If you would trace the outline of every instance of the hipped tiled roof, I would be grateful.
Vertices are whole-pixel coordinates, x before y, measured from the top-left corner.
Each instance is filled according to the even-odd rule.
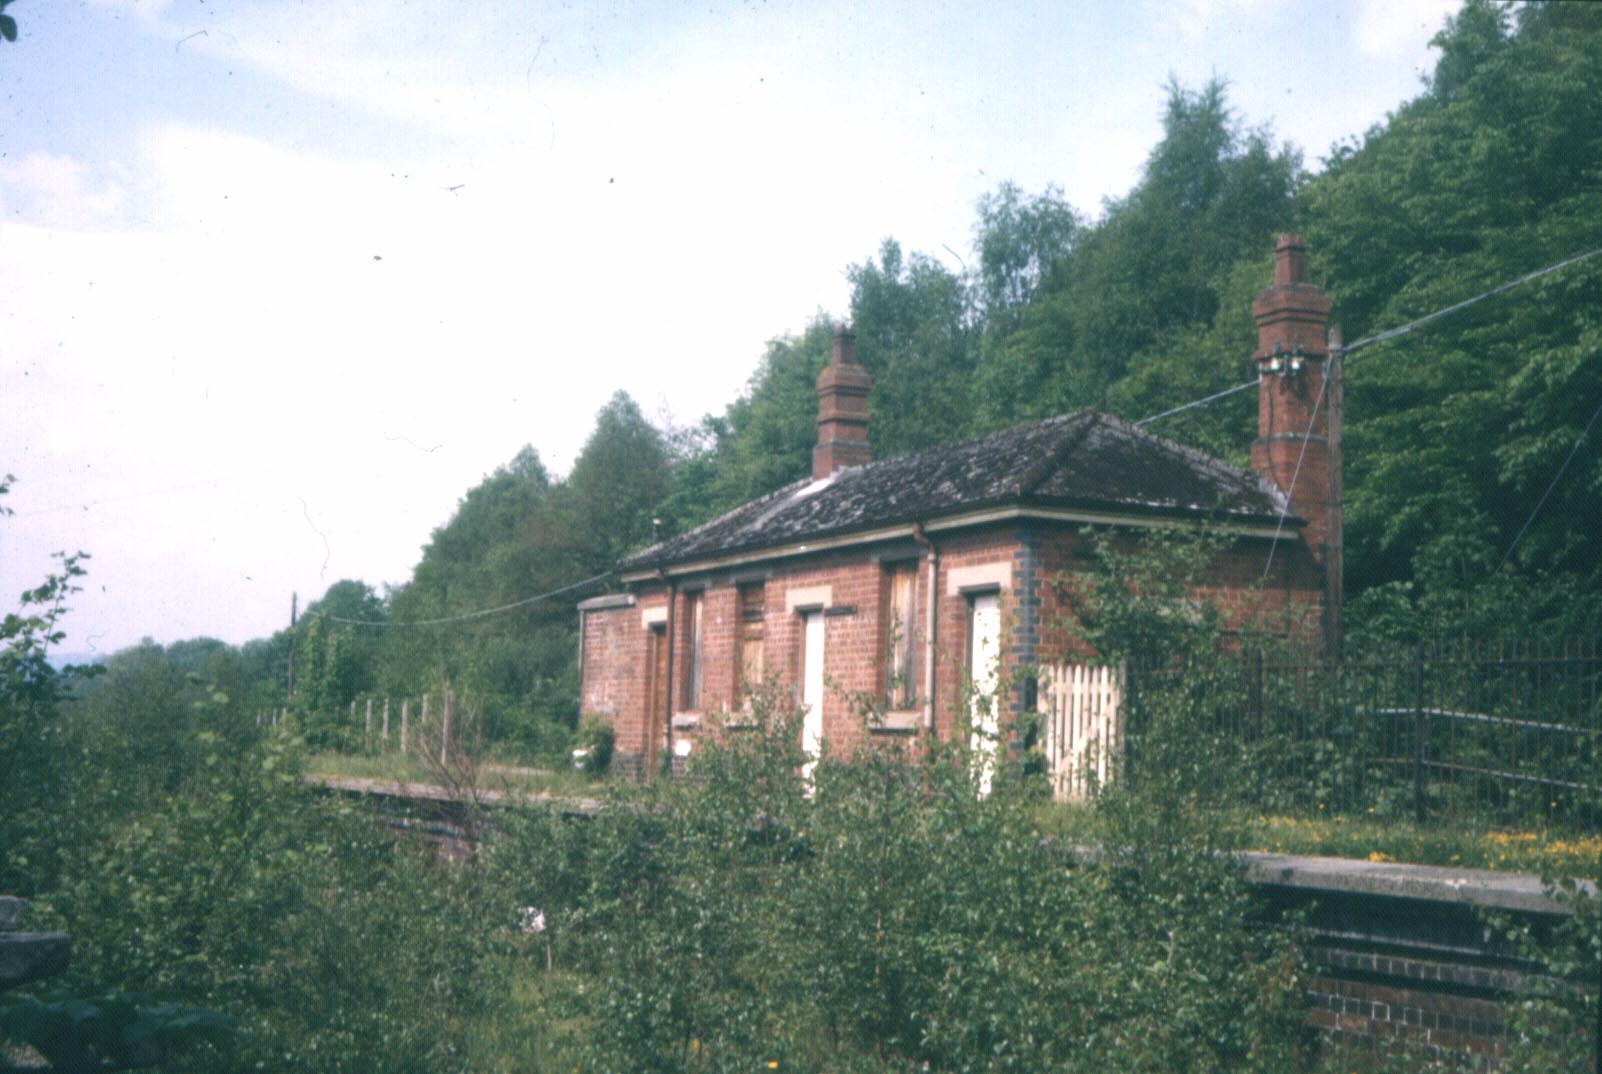
[[[1085,410],[839,471],[825,479],[797,481],[689,531],[622,558],[619,571],[637,571],[914,522],[927,523],[987,508],[1018,507],[1076,509],[1088,512],[1184,517],[1273,524],[1285,509],[1284,496],[1253,474],[1100,412]]]

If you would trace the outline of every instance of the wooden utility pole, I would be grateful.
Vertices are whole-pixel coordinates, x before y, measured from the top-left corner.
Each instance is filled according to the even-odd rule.
[[[1344,351],[1342,330],[1338,324],[1329,329],[1325,389],[1328,394],[1327,433],[1329,472],[1329,508],[1325,555],[1326,609],[1325,637],[1327,658],[1339,662],[1343,651],[1343,483]]]
[[[298,592],[292,592],[292,599],[287,678],[287,698],[293,698],[295,690],[294,658],[295,648],[295,640],[294,633],[298,616]]]

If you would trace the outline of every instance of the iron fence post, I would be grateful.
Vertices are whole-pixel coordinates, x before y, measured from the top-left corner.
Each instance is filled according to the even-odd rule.
[[[1423,643],[1416,644],[1413,672],[1415,731],[1413,774],[1414,820],[1421,825],[1425,820],[1425,791],[1424,772],[1426,741],[1426,727],[1423,692]]]

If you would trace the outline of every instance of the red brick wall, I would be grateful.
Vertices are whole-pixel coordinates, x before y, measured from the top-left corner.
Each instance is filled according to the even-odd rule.
[[[832,748],[850,751],[873,736],[864,718],[865,707],[882,707],[887,639],[884,562],[919,556],[916,591],[914,680],[920,707],[891,721],[902,735],[922,730],[929,574],[925,552],[910,540],[783,561],[764,571],[739,570],[683,579],[675,585],[672,614],[672,740],[693,744],[716,732],[740,708],[738,655],[739,585],[761,579],[764,585],[764,650],[767,673],[798,703],[804,633],[794,594],[826,589],[824,736]],[[1070,610],[1053,579],[1087,566],[1081,553],[1087,542],[1076,525],[1008,522],[932,538],[939,554],[934,713],[938,737],[948,740],[962,726],[971,592],[998,591],[1002,623],[1002,673],[1005,686],[1021,666],[1085,654],[1064,625]],[[639,590],[635,608],[586,612],[582,708],[614,719],[619,757],[645,754],[648,633],[641,612],[666,607],[668,589],[654,583]],[[1315,631],[1321,591],[1318,571],[1300,545],[1281,546],[1267,582],[1258,590],[1269,542],[1243,539],[1220,555],[1213,582],[1197,595],[1221,603],[1233,625],[1252,619],[1282,632]],[[702,600],[701,685],[699,704],[689,708],[687,690],[692,649],[688,608],[692,592]],[[1000,711],[1016,712],[1019,693],[1006,696]],[[1125,535],[1118,542],[1127,549],[1134,539]]]
[[[642,624],[642,615],[649,610],[665,607],[665,594],[642,594],[635,605],[582,611],[582,639],[583,653],[580,689],[580,713],[608,717],[616,733],[615,751],[624,768],[632,768],[645,756],[647,690],[649,686],[648,646],[650,629]]]
[[[1248,627],[1282,637],[1314,643],[1318,636],[1320,610],[1324,596],[1321,574],[1306,546],[1289,528],[1269,561],[1270,540],[1241,538],[1222,549],[1207,573],[1207,582],[1194,592],[1194,599],[1220,608],[1228,631],[1241,631]],[[1064,526],[1044,535],[1036,556],[1042,581],[1038,660],[1052,662],[1091,658],[1092,654],[1071,628],[1074,612],[1072,576],[1094,568],[1087,556],[1091,539],[1076,527]],[[1114,551],[1125,554],[1135,551],[1139,538],[1130,532],[1115,536]]]
[[[742,572],[684,584],[675,607],[676,640],[674,677],[679,685],[687,681],[690,660],[689,617],[684,611],[690,586],[703,586],[702,690],[699,707],[687,710],[682,689],[676,690],[674,736],[694,741],[714,732],[739,706],[739,676],[737,638],[739,584],[762,578],[764,585],[764,656],[767,674],[777,680],[782,691],[798,703],[802,670],[803,626],[800,611],[792,607],[796,592],[826,587],[824,661],[826,687],[823,708],[824,736],[832,748],[851,749],[866,733],[855,705],[863,695],[876,698],[880,692],[883,637],[880,603],[882,568],[862,551],[811,558],[777,565],[764,576]],[[818,601],[807,600],[807,609],[818,607]]]

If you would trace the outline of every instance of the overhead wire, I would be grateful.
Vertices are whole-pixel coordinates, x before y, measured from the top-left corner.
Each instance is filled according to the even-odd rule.
[[[1602,247],[1597,247],[1515,278],[1470,298],[1432,312],[1400,326],[1365,337],[1345,347],[1343,352],[1348,356],[1363,348],[1393,340],[1435,321],[1461,311],[1497,295],[1602,254]],[[1254,378],[1204,397],[1147,417],[1132,423],[1138,427],[1206,405],[1254,386],[1259,382]]]
[[[1340,349],[1343,361],[1359,350],[1395,340],[1429,324],[1462,311],[1496,296],[1602,254],[1601,246],[1564,259],[1507,281],[1472,297],[1434,311],[1404,324],[1360,339]],[[1265,563],[1263,579],[1268,575],[1309,441],[1327,386],[1327,379],[1321,382],[1319,394],[1303,437],[1297,461]],[[1498,569],[1505,565],[1566,470],[1602,411],[1600,404],[1571,448],[1570,452],[1505,553]],[[1137,421],[1132,424],[1138,427],[1206,405],[1256,386],[1261,376]]]
[[[1223,390],[1203,398],[1142,419],[1133,423],[1137,427],[1198,407],[1202,406],[1247,389],[1256,386],[1258,382],[1256,378]]]
[[[1361,339],[1343,348],[1342,353],[1347,356],[1363,348],[1396,339],[1426,325],[1471,307],[1490,298],[1602,254],[1601,246],[1515,278],[1470,298],[1432,312],[1405,324]],[[383,628],[446,625],[491,616],[534,604],[595,583],[611,576],[612,571],[599,574],[557,589],[503,605],[453,616],[403,621],[358,620],[329,616],[330,621],[346,625]],[[1304,435],[1297,461],[1264,569],[1264,578],[1268,574],[1304,459],[1307,445],[1327,388],[1327,380],[1322,383]],[[1260,379],[1253,379],[1134,422],[1138,427],[1206,405],[1256,386]],[[1602,411],[1599,406],[1552,481],[1504,556],[1506,562],[1563,474]]]
[[[583,580],[540,594],[503,605],[452,616],[420,620],[389,621],[381,620],[360,620],[329,616],[328,621],[347,625],[384,628],[446,625],[485,617],[502,613],[543,601],[587,586],[612,576],[612,572],[608,571]]]
[[[1348,354],[1366,346],[1402,336],[1434,321],[1443,318],[1510,290],[1602,254],[1601,246],[1544,267],[1503,283],[1483,293],[1423,316],[1407,324],[1360,339],[1346,348]]]
[[[1320,383],[1320,389],[1311,411],[1307,428],[1302,438],[1296,464],[1280,510],[1273,539],[1270,544],[1261,579],[1267,579],[1290,506],[1296,484],[1301,470],[1307,447],[1327,390],[1328,378],[1324,376]]]
[[[1574,458],[1581,445],[1602,413],[1602,403],[1599,403],[1585,427],[1576,439],[1563,463],[1558,470],[1512,541],[1498,565],[1498,570],[1505,566],[1530,526]]]

